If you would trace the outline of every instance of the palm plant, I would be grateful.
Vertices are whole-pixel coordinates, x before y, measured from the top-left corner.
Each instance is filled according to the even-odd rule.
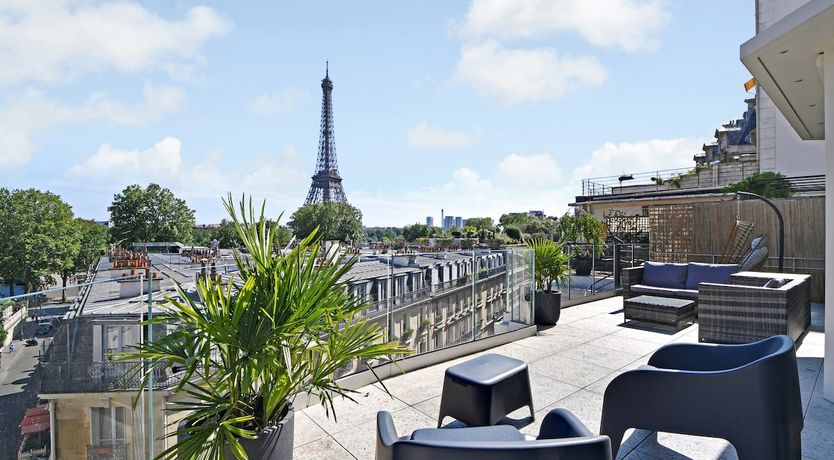
[[[537,289],[544,292],[551,292],[554,280],[560,289],[562,284],[567,282],[569,271],[569,256],[564,252],[562,244],[556,242],[545,238],[534,238],[527,241],[527,246],[534,250],[535,270],[535,278]]]
[[[351,399],[353,391],[340,387],[334,376],[338,369],[357,360],[368,363],[408,352],[403,346],[385,341],[382,327],[360,316],[365,304],[348,294],[345,277],[356,261],[337,254],[327,255],[314,231],[286,254],[275,253],[277,223],[268,223],[264,216],[264,203],[257,218],[250,198],[247,208],[245,197],[240,202],[238,215],[229,194],[224,204],[249,257],[236,253],[235,260],[239,274],[224,286],[219,279],[200,279],[196,286],[197,301],[189,296],[177,285],[178,298],[167,298],[166,314],[149,322],[174,325],[174,331],[117,358],[137,362],[132,371],[146,382],[154,368],[173,366],[180,369],[184,376],[175,389],[182,397],[169,404],[169,409],[187,414],[177,430],[167,436],[178,436],[178,442],[158,456],[167,459],[205,459],[226,458],[227,448],[237,459],[249,458],[241,441],[255,438],[265,429],[278,423],[290,411],[295,395],[306,394],[320,399],[328,415],[333,411],[333,398],[339,396]]]

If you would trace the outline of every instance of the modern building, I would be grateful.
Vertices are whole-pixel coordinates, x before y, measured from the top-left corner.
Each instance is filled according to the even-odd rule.
[[[527,212],[527,216],[534,217],[540,219],[544,219],[546,216],[543,210],[531,210]]]
[[[759,85],[759,114],[764,113],[759,120],[759,142],[765,144],[760,152],[763,170],[787,171],[792,174],[806,174],[825,170],[826,189],[834,191],[834,0],[758,0],[756,11],[756,35],[740,46],[740,57]],[[825,293],[825,327],[826,333],[824,349],[823,394],[827,400],[834,401],[834,326],[834,200],[827,199],[825,205]]]
[[[442,224],[442,228],[445,232],[455,226],[455,220],[456,220],[454,216],[445,216],[443,219]]]
[[[427,216],[426,219],[426,225],[432,227],[434,226],[434,220],[432,216]]]
[[[459,228],[457,229],[462,229],[464,225],[464,220],[462,217],[458,216],[459,217],[455,217],[455,227]]]

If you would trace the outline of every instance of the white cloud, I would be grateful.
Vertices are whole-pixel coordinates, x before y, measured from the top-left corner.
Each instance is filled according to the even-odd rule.
[[[607,142],[601,147],[593,151],[587,161],[573,171],[572,178],[575,184],[586,178],[617,175],[625,173],[648,172],[685,167],[693,165],[693,155],[701,149],[704,139],[686,138],[676,139],[653,139],[645,141],[630,143],[617,143]]]
[[[178,138],[166,137],[151,148],[143,150],[134,149],[128,150],[114,148],[108,144],[102,145],[96,153],[86,159],[83,163],[74,165],[70,169],[71,174],[88,178],[95,178],[108,177],[112,179],[125,179],[137,177],[137,175],[170,178],[179,173],[182,165],[181,142]]]
[[[471,86],[481,94],[498,99],[502,104],[509,105],[538,100],[557,99],[573,90],[600,85],[607,80],[607,72],[594,56],[582,56],[560,55],[550,48],[528,49],[513,49],[505,48],[495,41],[488,41],[475,45],[466,45],[462,48],[455,75],[457,81]]]
[[[48,2],[35,1],[3,2],[0,6],[0,84],[12,84],[28,80],[60,82],[91,72],[116,71],[124,73],[133,73],[150,69],[160,69],[175,75],[188,71],[190,67],[202,60],[201,49],[208,39],[225,33],[230,27],[230,23],[213,9],[205,6],[192,7],[180,20],[168,20],[134,2],[99,3],[86,1],[65,0]]]
[[[470,132],[457,132],[448,130],[442,127],[434,127],[430,126],[422,120],[409,130],[407,134],[407,140],[409,144],[414,147],[466,147],[475,144],[481,139],[481,132],[477,129]]]
[[[270,197],[276,201],[271,205],[298,201],[297,206],[303,197],[294,196],[309,182],[309,176],[300,171],[294,146],[288,145],[278,154],[259,156],[246,161],[238,162],[230,168],[222,160],[221,152],[215,151],[201,157],[199,162],[190,162],[183,153],[183,145],[179,138],[168,136],[148,149],[124,149],[105,144],[83,161],[72,166],[67,170],[66,177],[69,182],[86,186],[111,190],[135,183],[145,184],[155,182],[169,188],[179,196],[192,199],[203,204],[202,209],[220,209],[220,198],[230,191],[237,196],[242,192]]]
[[[517,154],[510,154],[499,163],[497,169],[499,175],[503,180],[518,186],[522,186],[528,188],[551,188],[556,186],[562,180],[562,173],[553,156],[549,154],[544,154],[524,156]]]
[[[528,39],[549,36],[559,32],[570,32],[577,33],[592,45],[607,48],[620,48],[626,51],[651,51],[659,46],[658,32],[668,23],[670,16],[665,0],[474,0],[460,29],[461,35],[468,38]]]
[[[417,222],[424,222],[425,216],[435,216],[435,222],[439,220],[441,207],[449,215],[468,217],[485,216],[497,218],[503,213],[533,210],[542,210],[551,215],[561,215],[570,210],[568,206],[581,192],[581,179],[603,176],[681,168],[692,165],[692,155],[700,149],[704,139],[681,138],[677,139],[655,139],[630,143],[607,143],[585,155],[588,161],[563,174],[553,154],[520,155],[515,153],[507,155],[494,165],[481,165],[485,169],[477,171],[469,168],[460,168],[449,178],[437,185],[411,188],[395,191],[387,190],[374,193],[358,191],[351,194],[352,202],[365,212],[365,224],[370,225],[400,225]]]
[[[286,116],[296,111],[298,107],[303,105],[307,98],[307,93],[301,89],[290,87],[276,92],[263,94],[258,97],[249,103],[249,109],[258,114],[269,117],[278,116]]]
[[[36,134],[60,124],[86,122],[100,120],[122,125],[141,126],[159,119],[167,113],[178,110],[185,100],[185,93],[179,88],[146,84],[143,90],[143,100],[133,106],[128,106],[112,99],[103,93],[93,93],[80,105],[68,106],[49,98],[42,92],[30,89],[15,97],[9,99],[5,106],[0,107],[0,128],[5,133],[0,138],[0,162],[10,168],[16,168],[28,163],[31,159]]]

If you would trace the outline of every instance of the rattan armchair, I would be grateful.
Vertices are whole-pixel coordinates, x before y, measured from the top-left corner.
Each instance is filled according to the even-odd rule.
[[[790,336],[795,342],[803,335],[810,325],[810,276],[799,274],[748,272],[741,272],[731,276],[730,284],[701,283],[699,287],[698,300],[699,341],[717,343],[748,343],[775,335],[784,334]],[[774,279],[783,279],[788,282],[779,288],[764,287],[767,282]]]

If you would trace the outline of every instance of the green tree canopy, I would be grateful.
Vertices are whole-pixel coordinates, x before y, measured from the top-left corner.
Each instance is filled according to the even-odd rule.
[[[479,231],[487,230],[488,231],[493,231],[495,225],[493,219],[490,217],[474,217],[466,219],[466,226],[470,226],[475,228]]]
[[[760,195],[767,198],[785,198],[791,196],[794,191],[792,185],[781,173],[769,172],[763,172],[754,174],[739,182],[725,187],[722,191],[726,193],[733,193],[741,191],[753,193]]]
[[[591,214],[583,213],[578,215],[565,214],[558,222],[556,233],[557,239],[565,243],[584,243],[596,245],[602,244],[605,240],[606,232],[604,224]]]
[[[515,241],[518,242],[522,240],[522,235],[521,231],[517,226],[513,225],[505,225],[504,229],[504,233]]]
[[[288,225],[298,238],[305,238],[312,233],[319,226],[319,234],[323,240],[337,240],[345,242],[356,242],[362,237],[362,214],[359,209],[347,203],[330,201],[326,201],[299,208],[292,216]]]
[[[217,228],[215,228],[212,235],[212,239],[217,239],[220,248],[236,248],[242,244],[235,225],[231,220],[223,219]]]
[[[526,226],[530,221],[536,220],[536,218],[531,216],[526,213],[510,213],[504,214],[498,219],[500,224],[505,227],[509,225],[513,225],[519,228]]]
[[[402,236],[404,237],[406,241],[412,242],[416,241],[420,238],[427,238],[434,234],[440,233],[440,229],[436,227],[430,226],[424,224],[416,223],[418,224],[408,225],[403,228]]]
[[[11,285],[17,282],[23,282],[27,291],[42,285],[51,284],[51,276],[56,273],[60,273],[73,264],[79,248],[79,238],[74,221],[71,207],[55,194],[34,189],[8,191],[4,189],[0,192],[0,260],[0,278]]]
[[[187,206],[184,200],[178,198],[167,188],[151,183],[145,189],[138,185],[131,185],[115,196],[109,210],[111,217],[111,241],[127,247],[136,242],[177,242],[190,243],[192,239],[192,232],[195,222],[194,211]]]

